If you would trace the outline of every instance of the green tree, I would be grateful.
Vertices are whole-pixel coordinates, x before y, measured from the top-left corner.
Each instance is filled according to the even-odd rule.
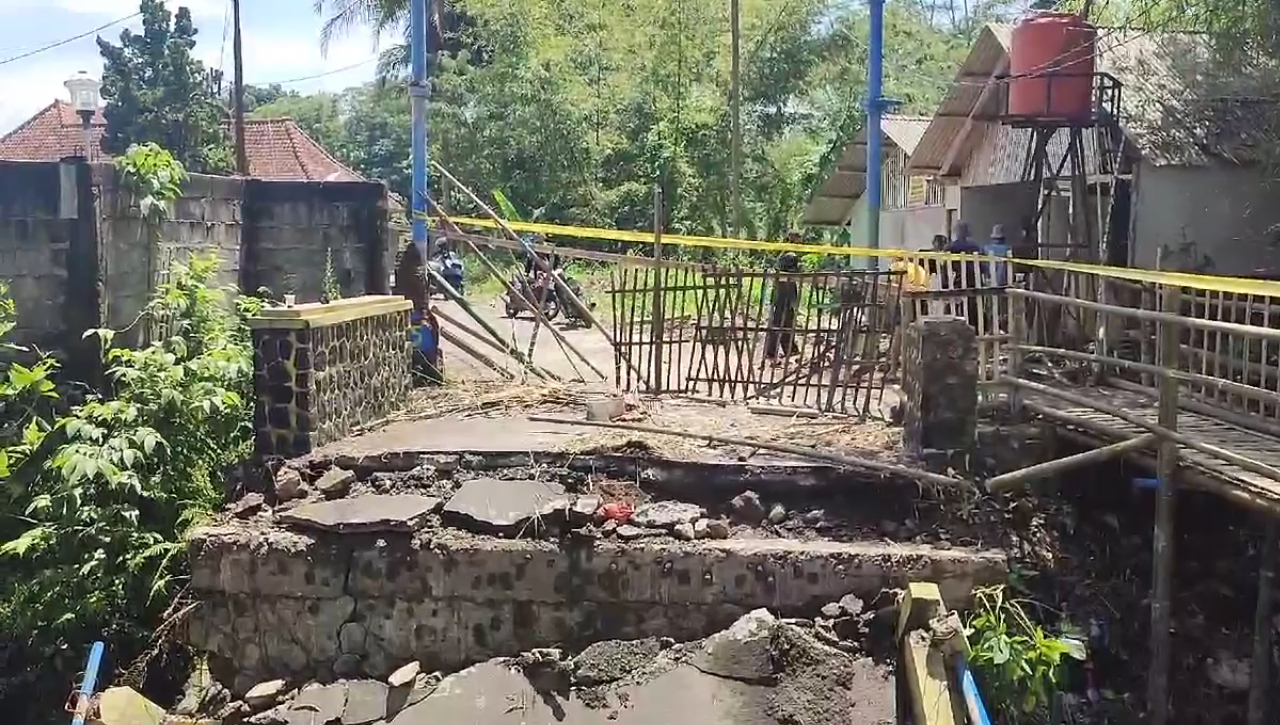
[[[225,111],[217,96],[218,74],[208,69],[192,56],[197,32],[188,9],[180,6],[176,14],[170,14],[162,0],[141,0],[143,33],[123,30],[119,46],[99,38],[97,42],[104,61],[102,94],[106,102],[107,132],[103,140],[104,150],[116,156],[134,144],[152,142],[170,150],[189,170],[199,172],[220,172],[231,168],[231,156],[225,126]]]
[[[343,122],[339,109],[339,98],[333,94],[321,93],[306,95],[293,93],[280,95],[273,100],[257,107],[250,113],[250,117],[259,119],[274,118],[291,118],[315,140],[332,153],[338,153],[343,139]]]

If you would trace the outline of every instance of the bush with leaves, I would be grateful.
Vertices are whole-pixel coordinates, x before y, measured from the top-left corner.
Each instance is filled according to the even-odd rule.
[[[998,715],[1003,723],[1044,723],[1049,721],[1054,697],[1059,688],[1065,657],[1082,660],[1086,657],[1086,646],[1081,638],[1067,635],[1053,636],[1030,618],[1017,600],[1008,598],[1004,586],[975,589],[975,605],[965,632],[970,649],[969,660],[979,680],[985,701]]]
[[[110,392],[96,395],[53,420],[27,412],[30,397],[55,394],[48,380],[55,367],[48,357],[32,368],[10,364],[0,377],[0,409],[10,421],[21,421],[20,435],[0,442],[0,643],[16,644],[64,672],[78,668],[88,641],[106,636],[120,657],[134,656],[150,637],[183,577],[186,558],[179,555],[185,530],[221,503],[220,477],[227,466],[248,456],[251,445],[252,347],[241,315],[257,302],[246,298],[232,306],[226,291],[213,286],[217,268],[213,260],[199,259],[174,270],[149,305],[146,314],[167,319],[172,335],[138,350],[113,346],[112,330],[92,330],[102,342]]]

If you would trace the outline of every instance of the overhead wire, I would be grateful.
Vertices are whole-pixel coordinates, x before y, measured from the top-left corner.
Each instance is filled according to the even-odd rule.
[[[10,57],[0,60],[0,66],[23,60],[66,45],[93,35],[101,31],[140,16],[142,12],[138,11],[99,26],[91,30]]]
[[[333,75],[358,68],[375,62],[379,60],[379,56],[374,56],[364,60],[341,67],[310,75],[282,80],[278,80],[250,83],[245,85],[267,86],[270,85],[287,85],[309,81]]]

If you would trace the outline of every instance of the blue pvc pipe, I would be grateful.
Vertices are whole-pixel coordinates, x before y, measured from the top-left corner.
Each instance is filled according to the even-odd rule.
[[[95,690],[98,676],[105,650],[105,644],[100,641],[93,643],[88,660],[85,674],[78,692],[80,698],[89,698]],[[84,712],[77,704],[77,711],[71,721],[72,725],[84,725],[85,721]]]
[[[980,694],[975,680],[968,666],[966,657],[960,656],[957,662],[957,672],[960,682],[961,691],[969,718],[969,722],[973,725],[991,725],[991,720]]]
[[[873,249],[879,249],[880,220],[882,202],[883,154],[882,114],[883,106],[883,28],[884,0],[869,0],[869,50],[866,110],[867,114],[866,129],[867,136],[866,157],[867,231],[867,246]],[[879,258],[872,257],[867,260],[867,269],[879,268]]]
[[[410,90],[412,125],[411,145],[412,161],[411,173],[412,177],[412,238],[425,260],[428,255],[428,240],[425,216],[427,212],[426,196],[428,192],[427,165],[427,97],[429,91],[427,69],[427,0],[410,0],[410,26],[411,77]]]

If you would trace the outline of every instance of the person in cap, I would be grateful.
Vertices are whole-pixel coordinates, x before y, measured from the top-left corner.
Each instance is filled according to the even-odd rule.
[[[794,339],[794,333],[799,294],[797,281],[788,275],[799,272],[799,257],[793,252],[785,252],[778,258],[777,267],[780,274],[774,286],[771,307],[770,321],[765,341],[765,359],[776,362],[780,358],[798,354],[798,349]]]
[[[992,257],[1008,258],[1010,254],[1010,248],[1007,242],[1003,225],[995,224],[992,229],[990,238],[984,250],[985,255]],[[1008,284],[1008,264],[1004,262],[997,262],[992,264],[988,276],[994,286],[1002,287]]]

